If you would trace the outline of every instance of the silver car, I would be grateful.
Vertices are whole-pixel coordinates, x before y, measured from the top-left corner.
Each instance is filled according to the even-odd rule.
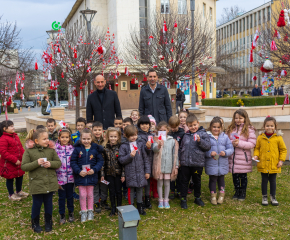
[[[68,108],[68,101],[60,101],[60,104],[59,102],[60,107]]]

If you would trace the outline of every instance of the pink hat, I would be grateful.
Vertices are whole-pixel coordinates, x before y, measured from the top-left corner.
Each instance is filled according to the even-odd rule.
[[[156,125],[156,121],[154,117],[152,115],[148,115],[150,122],[154,122],[155,126]]]

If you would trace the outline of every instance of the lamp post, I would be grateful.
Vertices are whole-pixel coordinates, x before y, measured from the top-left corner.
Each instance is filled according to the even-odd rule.
[[[46,31],[50,39],[52,39],[52,41],[55,41],[59,32],[60,31],[54,30],[49,30],[47,31]],[[56,106],[60,105],[58,103],[58,93],[57,89],[55,94],[56,102]],[[56,73],[56,66],[54,63],[55,82],[57,82]],[[56,59],[55,56],[55,50],[53,47],[54,60]]]
[[[192,89],[191,104],[191,108],[190,106],[189,110],[199,110],[198,106],[197,108],[196,105],[196,99],[195,82],[195,72],[194,61],[193,59],[192,66]],[[191,19],[191,27],[192,47],[194,46],[194,18],[195,4],[195,0],[190,0]]]
[[[91,23],[94,17],[97,12],[96,10],[91,10],[88,8],[85,10],[81,10],[80,12],[85,20],[86,20],[87,29],[88,35],[88,39],[90,43],[91,40]],[[92,84],[91,81],[91,71],[89,74],[89,81],[88,90],[88,94],[90,93],[91,89],[92,86],[90,85]],[[91,45],[89,45],[90,51],[91,49]]]

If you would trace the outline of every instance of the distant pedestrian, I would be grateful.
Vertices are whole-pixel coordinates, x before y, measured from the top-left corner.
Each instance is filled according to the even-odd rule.
[[[261,91],[257,84],[255,84],[255,86],[252,91],[252,96],[261,96]]]
[[[282,84],[282,86],[278,88],[278,94],[281,95],[279,96],[284,95],[283,86]]]
[[[202,91],[201,94],[202,99],[205,99],[206,97],[206,95],[204,91]]]
[[[182,108],[182,104],[183,106],[182,101],[183,94],[182,91],[181,92],[180,88],[177,89],[176,100],[176,113],[179,113],[179,107],[181,111]]]
[[[49,98],[48,96],[44,96],[42,101],[41,102],[41,113],[44,115],[48,115],[51,113],[47,112],[46,112],[48,104],[49,104]]]

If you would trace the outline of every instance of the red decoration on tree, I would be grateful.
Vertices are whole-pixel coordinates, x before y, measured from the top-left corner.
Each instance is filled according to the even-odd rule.
[[[251,79],[254,81],[258,80],[257,79],[257,77],[255,76]]]
[[[111,85],[110,83],[109,86],[109,90],[112,90]]]
[[[25,76],[23,72],[22,74],[22,81],[26,80],[25,79]]]
[[[118,82],[116,80],[115,86],[118,87]]]
[[[166,21],[164,21],[163,29],[163,33],[166,33],[168,31],[166,23]]]
[[[183,61],[181,60],[179,60],[179,64],[181,65]]]
[[[173,72],[173,69],[169,69],[168,72]]]
[[[176,85],[178,85],[178,82],[176,81],[173,83]]]
[[[38,64],[36,59],[35,66],[35,70],[38,70]]]
[[[286,78],[287,74],[287,71],[286,70],[282,70],[281,72],[281,76],[285,76]]]
[[[277,26],[280,27],[284,27],[286,24],[284,18],[284,10],[281,10],[278,22],[277,21]]]
[[[77,52],[74,48],[74,58],[77,58]]]
[[[288,40],[288,34],[286,34],[283,40],[283,41],[287,42]]]
[[[132,78],[131,83],[131,84],[135,84],[135,78]]]
[[[62,71],[61,76],[64,80],[64,73]]]
[[[175,20],[174,28],[177,28],[177,24]]]
[[[92,67],[88,66],[87,71],[88,73],[91,72],[91,68]]]
[[[250,51],[249,62],[253,62],[253,50],[251,49]]]
[[[282,111],[283,109],[285,104],[289,104],[289,98],[287,93],[285,96],[284,102],[282,107]]]
[[[143,81],[146,82],[147,80],[147,78],[145,74],[143,74]]]

